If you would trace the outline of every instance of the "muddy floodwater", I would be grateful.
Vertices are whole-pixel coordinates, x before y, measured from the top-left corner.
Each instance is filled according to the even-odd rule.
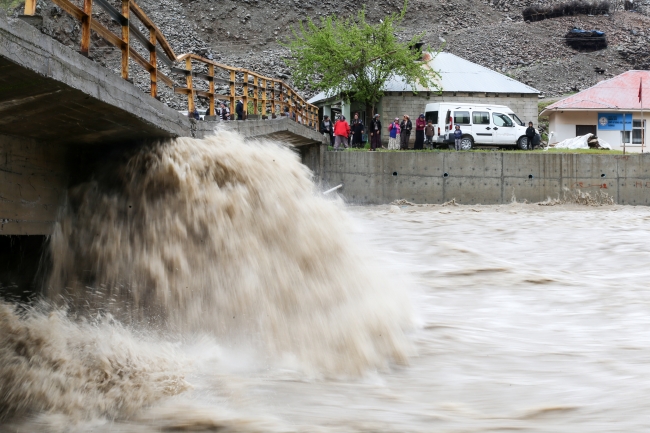
[[[603,207],[510,205],[498,206],[403,208],[401,213],[387,214],[379,209],[354,209],[354,215],[379,256],[394,265],[397,273],[410,276],[420,325],[413,338],[417,352],[408,368],[378,376],[378,383],[358,386],[368,391],[340,392],[336,409],[327,410],[333,418],[345,419],[353,405],[367,422],[390,425],[390,431],[503,431],[576,432],[647,431],[650,426],[648,395],[650,391],[650,209],[643,207]]]
[[[53,265],[43,301],[27,308],[0,301],[0,432],[171,432],[178,431],[263,432],[648,432],[650,428],[650,207],[513,204],[498,206],[347,206],[314,190],[310,177],[293,152],[278,146],[247,143],[231,133],[207,141],[186,139],[140,152],[110,173],[70,191],[70,203],[50,241]]]
[[[307,380],[273,371],[263,375],[237,373],[222,377],[236,397],[226,399],[235,408],[244,400],[247,407],[281,420],[282,425],[304,431],[461,432],[515,431],[530,432],[646,432],[650,427],[650,265],[650,209],[643,207],[617,207],[543,206],[514,204],[505,206],[403,207],[400,213],[390,213],[387,208],[351,208],[355,233],[370,246],[362,259],[381,263],[411,295],[418,324],[411,337],[415,351],[407,366],[370,374],[359,380]]]

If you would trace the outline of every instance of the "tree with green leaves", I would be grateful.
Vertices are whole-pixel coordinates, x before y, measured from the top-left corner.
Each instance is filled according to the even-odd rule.
[[[301,22],[298,29],[293,29],[292,36],[285,45],[290,51],[290,56],[284,60],[291,69],[295,85],[325,92],[331,95],[340,95],[347,101],[352,100],[364,103],[374,115],[374,108],[383,95],[383,89],[386,82],[396,76],[401,76],[414,90],[419,85],[432,91],[440,90],[436,80],[440,74],[426,66],[420,51],[414,48],[421,41],[423,34],[417,35],[407,41],[399,41],[395,34],[395,29],[404,19],[407,7],[406,0],[401,12],[392,14],[375,24],[371,24],[366,21],[365,8],[359,11],[356,17],[344,18],[330,16],[322,19],[318,25],[310,19],[305,22]]]

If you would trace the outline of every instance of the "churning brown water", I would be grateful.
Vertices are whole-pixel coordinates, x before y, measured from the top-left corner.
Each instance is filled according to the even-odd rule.
[[[0,304],[0,431],[88,432],[218,431],[227,432],[478,432],[486,431],[569,432],[647,431],[650,360],[648,266],[650,208],[514,205],[502,206],[458,206],[347,208],[316,193],[304,169],[290,151],[267,143],[244,143],[235,134],[223,133],[211,140],[184,140],[144,149],[124,163],[109,167],[95,181],[71,190],[69,210],[52,240],[54,267],[50,283],[51,301],[26,311]]]

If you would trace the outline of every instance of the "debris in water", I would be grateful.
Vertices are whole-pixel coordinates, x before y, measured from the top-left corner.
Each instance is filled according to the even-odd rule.
[[[567,204],[576,204],[588,206],[599,206],[614,205],[614,198],[607,193],[601,190],[591,193],[587,192],[583,192],[579,189],[571,191],[564,187],[562,198],[552,199],[550,197],[546,200],[537,204],[541,206],[553,206]]]
[[[455,199],[456,198],[452,198],[451,200],[446,202],[441,205],[443,206],[458,206],[458,204]]]
[[[398,206],[415,206],[417,205],[413,203],[408,201],[405,199],[399,199],[392,202],[391,205]]]

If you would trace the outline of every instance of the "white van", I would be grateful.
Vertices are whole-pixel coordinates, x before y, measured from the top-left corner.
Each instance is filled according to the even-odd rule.
[[[527,149],[528,141],[525,134],[526,126],[509,107],[501,105],[444,102],[426,104],[425,115],[427,122],[431,120],[434,126],[434,132],[438,145],[454,145],[453,132],[455,125],[460,125],[463,135],[461,146],[463,150],[470,150],[474,145],[489,146],[515,146],[521,149]]]

